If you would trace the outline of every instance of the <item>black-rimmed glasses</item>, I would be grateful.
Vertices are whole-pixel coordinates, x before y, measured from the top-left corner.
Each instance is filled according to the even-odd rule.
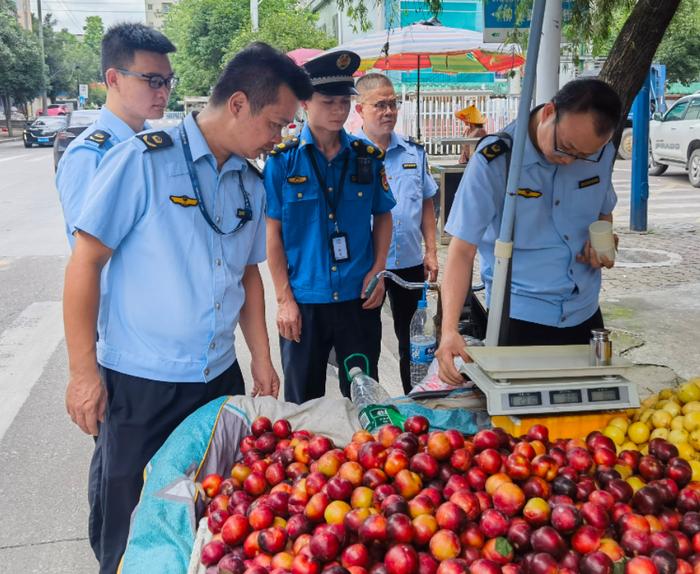
[[[148,82],[149,87],[155,90],[160,89],[165,86],[171,91],[176,85],[178,80],[173,74],[167,77],[157,74],[148,74],[133,72],[132,71],[120,68],[115,68],[118,72],[124,75],[138,78]]]
[[[576,160],[584,161],[594,163],[598,163],[602,158],[605,149],[604,145],[598,153],[586,156],[575,154],[559,148],[557,141],[557,128],[559,119],[558,112],[556,113],[553,134],[554,144],[553,149],[555,154],[559,155],[559,156],[572,158]]]

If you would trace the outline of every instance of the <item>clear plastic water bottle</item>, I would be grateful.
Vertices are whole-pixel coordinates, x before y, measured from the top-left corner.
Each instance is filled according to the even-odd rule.
[[[418,306],[411,320],[410,327],[410,376],[412,386],[416,386],[422,382],[426,375],[429,367],[433,360],[436,346],[435,326],[432,317],[428,317],[428,308],[424,293],[423,298],[419,301]]]
[[[351,384],[351,399],[357,409],[360,423],[363,428],[370,432],[374,432],[386,424],[402,424],[401,416],[397,410],[390,405],[391,397],[383,387],[375,380],[358,367],[354,367],[349,370],[349,376]]]

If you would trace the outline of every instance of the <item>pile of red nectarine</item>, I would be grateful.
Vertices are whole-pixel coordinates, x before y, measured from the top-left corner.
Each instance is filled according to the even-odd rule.
[[[242,459],[233,465],[229,477],[211,474],[200,483],[208,499],[207,521],[214,538],[204,546],[201,559],[209,574],[609,574],[639,574],[700,573],[700,483],[691,482],[691,466],[679,456],[676,447],[662,439],[651,440],[647,456],[635,451],[616,452],[614,441],[596,430],[584,439],[549,441],[547,428],[537,424],[524,436],[516,439],[498,428],[483,430],[468,439],[455,430],[430,431],[425,417],[407,418],[403,429],[393,425],[383,426],[376,435],[358,430],[345,448],[337,448],[329,438],[302,430],[293,431],[287,420],[256,419],[240,446]]]

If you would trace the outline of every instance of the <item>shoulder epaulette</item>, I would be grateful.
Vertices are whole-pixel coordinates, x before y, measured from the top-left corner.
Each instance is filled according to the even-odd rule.
[[[89,134],[85,139],[86,141],[90,141],[97,144],[101,148],[107,141],[111,136],[111,134],[105,131],[98,129]]]
[[[157,132],[147,132],[142,134],[138,134],[136,137],[144,143],[146,147],[146,151],[152,151],[173,146],[173,142],[170,136],[165,131],[159,131]]]
[[[509,148],[507,143],[503,139],[499,139],[491,144],[485,146],[478,151],[489,163],[493,160],[507,152]]]
[[[379,160],[384,159],[385,152],[378,147],[359,139],[357,139],[352,142],[351,146],[356,153],[362,157],[368,157],[366,156],[374,157]]]
[[[293,137],[282,142],[276,145],[269,153],[271,155],[276,155],[283,152],[287,151],[296,147],[299,145],[299,140],[297,137]]]
[[[407,136],[403,138],[406,139],[404,140],[418,147],[423,148],[424,146],[423,142],[411,136]]]
[[[252,172],[253,173],[262,179],[263,177],[262,171],[260,169],[256,163],[257,162],[247,159],[249,160],[246,160]]]

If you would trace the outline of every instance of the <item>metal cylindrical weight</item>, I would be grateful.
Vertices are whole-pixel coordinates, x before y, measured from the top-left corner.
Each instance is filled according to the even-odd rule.
[[[590,362],[591,366],[609,366],[612,362],[612,342],[609,337],[610,331],[606,329],[595,329],[591,331],[590,348]]]

